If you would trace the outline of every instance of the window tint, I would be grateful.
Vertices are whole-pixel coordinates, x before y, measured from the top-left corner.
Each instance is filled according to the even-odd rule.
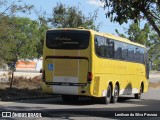
[[[118,59],[122,59],[122,55],[123,45],[121,42],[116,41],[114,42],[115,44],[115,52],[114,50],[115,54],[115,58]]]
[[[101,57],[105,57],[112,58],[114,57],[114,44],[113,40],[110,40],[104,37],[98,36],[96,36],[95,39],[95,50],[97,55]]]
[[[123,48],[122,46],[122,58],[123,60],[127,60],[128,58],[128,53],[127,44],[123,43],[122,44]]]
[[[128,56],[127,60],[130,61],[135,61],[135,46],[128,44],[127,46],[128,52]]]
[[[106,39],[103,37],[97,36],[95,40],[96,48],[97,55],[102,56],[100,57],[105,57],[107,54],[106,43]]]
[[[107,39],[107,45],[106,45],[108,53],[107,57],[112,58],[114,58],[114,45],[115,45],[113,40],[109,39]]]
[[[136,54],[135,52],[136,60],[137,62],[144,63],[144,49],[139,47],[136,47]]]
[[[89,43],[89,38],[90,34],[89,31],[84,31],[68,30],[55,30],[51,31],[48,31],[46,35],[46,44],[48,48],[55,49],[86,49],[88,47]]]
[[[145,48],[144,50],[144,48],[133,45],[118,41],[109,39],[110,38],[101,37],[103,36],[95,36],[95,51],[97,55],[101,57],[112,58],[116,59],[129,61],[134,62],[143,63],[144,65],[144,56],[145,58],[144,53]]]

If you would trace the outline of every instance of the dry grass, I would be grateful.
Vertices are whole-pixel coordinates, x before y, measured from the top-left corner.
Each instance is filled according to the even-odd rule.
[[[30,98],[40,96],[46,96],[42,93],[41,89],[42,81],[40,76],[38,76],[31,79],[30,77],[29,79],[22,77],[15,77],[15,79],[14,79],[12,88],[10,90],[9,84],[11,83],[0,83],[0,100],[10,100],[20,98]]]
[[[160,86],[160,81],[155,83],[151,82],[149,84],[149,88],[159,88]]]
[[[37,76],[33,78],[27,78],[19,77],[15,77],[13,84],[13,86],[17,88],[24,89],[26,88],[30,90],[34,89],[38,89],[41,88],[42,81],[40,76]]]

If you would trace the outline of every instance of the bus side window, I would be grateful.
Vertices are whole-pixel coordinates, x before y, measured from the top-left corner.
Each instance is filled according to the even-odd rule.
[[[98,56],[102,55],[101,54],[101,52],[98,40],[97,35],[95,38],[95,51]]]
[[[97,55],[101,57],[105,57],[106,53],[104,52],[106,52],[105,47],[105,39],[104,38],[100,36],[96,36],[95,39],[95,50]]]
[[[128,55],[127,44],[123,43],[122,44],[122,60],[127,60]]]
[[[128,47],[128,56],[127,60],[130,61],[135,61],[135,51],[133,46],[128,44],[127,49]]]
[[[110,39],[107,39],[107,45],[106,45],[108,53],[108,58],[114,58],[114,41]]]
[[[115,43],[115,59],[122,59],[122,43],[117,41],[113,42]]]
[[[107,39],[104,37],[99,36],[95,36],[95,50],[96,54],[100,57],[109,57],[109,52],[111,51],[108,50]]]

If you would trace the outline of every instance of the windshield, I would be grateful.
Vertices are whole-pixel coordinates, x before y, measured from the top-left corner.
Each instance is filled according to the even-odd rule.
[[[46,35],[46,44],[48,48],[55,49],[86,49],[88,47],[89,43],[89,39],[90,33],[89,31],[85,31],[71,30],[55,30],[51,31],[48,31]]]

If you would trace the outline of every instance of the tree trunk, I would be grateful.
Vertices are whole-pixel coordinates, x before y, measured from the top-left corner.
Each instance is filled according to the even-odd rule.
[[[11,90],[12,86],[14,79],[14,71],[12,71],[10,81],[10,88]]]
[[[157,33],[160,38],[160,30],[156,24],[155,22],[150,15],[151,13],[146,11],[144,8],[142,11],[145,16],[146,17],[148,21],[156,32],[157,32]]]

